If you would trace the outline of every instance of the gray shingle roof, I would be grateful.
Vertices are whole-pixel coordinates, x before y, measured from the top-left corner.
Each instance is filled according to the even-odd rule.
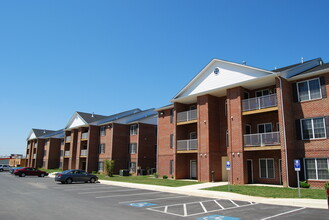
[[[304,63],[307,63],[317,59],[320,59],[318,58],[310,60],[309,60],[302,63],[299,63],[283,67],[273,70],[271,71],[274,72],[281,72],[289,69],[295,67]]]
[[[312,72],[320,71],[321,70],[328,69],[329,72],[329,63],[325,63],[321,65],[320,65],[308,70],[301,73],[299,74],[306,74]]]
[[[39,137],[40,138],[64,138],[64,130],[62,129],[60,130],[49,133],[46,134]]]
[[[38,129],[32,129],[32,130],[37,138],[40,138],[41,136],[49,134],[54,132],[56,132],[52,130]]]
[[[91,123],[105,118],[108,117],[108,116],[93,114],[81,112],[76,112],[89,124]]]

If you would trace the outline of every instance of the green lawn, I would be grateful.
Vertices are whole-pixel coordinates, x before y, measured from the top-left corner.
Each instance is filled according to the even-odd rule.
[[[193,181],[189,181],[175,180],[169,179],[155,178],[152,176],[122,176],[114,175],[113,177],[109,177],[102,174],[97,174],[100,180],[106,180],[124,182],[132,183],[145,184],[156,185],[174,187],[186,186],[189,185],[198,184],[198,182]]]
[[[277,187],[255,186],[235,185],[231,185],[230,188],[232,193],[237,193],[245,195],[264,197],[281,198],[298,198],[298,189],[296,188],[285,188]],[[301,198],[320,199],[326,199],[326,193],[324,189],[313,189],[301,188]],[[228,187],[229,186],[225,185],[223,186],[213,187],[205,189],[206,190],[219,191],[228,192]]]

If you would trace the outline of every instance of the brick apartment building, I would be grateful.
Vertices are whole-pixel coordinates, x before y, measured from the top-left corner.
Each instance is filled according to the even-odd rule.
[[[196,179],[202,182],[217,181],[224,181],[228,179],[228,172],[225,165],[228,160],[231,164],[230,177],[231,183],[236,184],[259,183],[293,186],[297,184],[293,160],[298,159],[302,162],[301,179],[306,179],[314,187],[323,187],[324,182],[329,180],[329,175],[327,171],[329,167],[329,104],[328,100],[329,74],[329,63],[323,63],[321,58],[308,61],[271,71],[217,59],[213,60],[199,73],[171,100],[173,104],[158,109],[158,174],[172,176],[178,179]]]
[[[134,109],[113,115],[107,116],[77,112],[74,114],[65,128],[65,133],[64,144],[61,148],[60,164],[60,168],[65,169],[82,169],[89,172],[94,171],[104,171],[104,159],[115,160],[115,173],[122,169],[131,169],[132,172],[136,172],[137,167],[143,169],[155,167],[156,152],[155,147],[157,142],[156,135],[157,122],[156,113],[153,109],[142,111],[139,109]]]

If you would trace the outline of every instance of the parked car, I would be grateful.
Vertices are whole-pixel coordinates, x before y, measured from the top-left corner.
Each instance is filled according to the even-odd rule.
[[[37,176],[41,177],[48,176],[48,173],[37,169],[36,168],[28,167],[23,167],[25,168],[17,169],[14,171],[14,174],[21,177],[25,177],[26,175],[33,176]]]
[[[15,170],[25,168],[23,167],[12,167],[9,169],[9,173],[13,174]]]
[[[9,170],[11,167],[8,165],[2,164],[0,166],[0,172],[6,171],[10,171]]]
[[[98,179],[98,177],[97,176],[86,172],[87,171],[81,170],[73,169],[71,170],[67,170],[60,173],[57,173],[55,176],[55,181],[61,182],[62,184],[66,183],[70,184],[73,182],[86,182],[95,183]]]

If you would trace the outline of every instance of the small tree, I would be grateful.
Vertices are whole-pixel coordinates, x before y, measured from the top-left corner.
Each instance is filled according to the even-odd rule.
[[[105,174],[110,177],[114,176],[113,175],[114,169],[114,160],[106,160],[104,161],[105,169]]]

